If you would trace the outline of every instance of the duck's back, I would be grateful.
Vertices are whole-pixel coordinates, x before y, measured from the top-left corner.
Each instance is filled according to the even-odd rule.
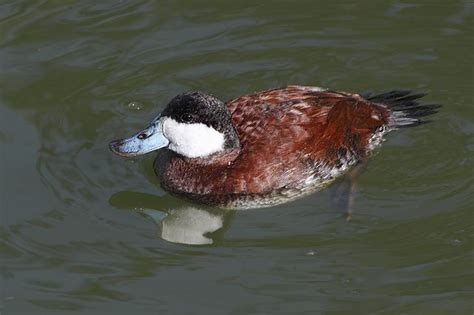
[[[372,148],[371,144],[375,139],[374,135],[384,131],[389,121],[389,112],[386,107],[368,102],[358,95],[324,90],[315,87],[289,86],[289,87],[269,90],[238,98],[227,103],[241,141],[242,149],[240,168],[248,167],[248,171],[238,171],[243,174],[249,174],[251,169],[259,169],[262,182],[273,181],[268,186],[275,187],[275,174],[282,174],[282,182],[297,182],[303,177],[300,169],[307,167],[318,171],[318,175],[326,177],[339,168],[343,170],[366,154]],[[269,166],[261,165],[257,168],[254,164],[267,164]],[[297,169],[292,170],[291,166]]]

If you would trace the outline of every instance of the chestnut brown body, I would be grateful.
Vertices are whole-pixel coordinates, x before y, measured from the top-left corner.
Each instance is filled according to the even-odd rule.
[[[413,100],[423,95],[409,95],[409,91],[395,91],[372,97],[363,97],[357,94],[324,90],[316,87],[290,86],[258,92],[234,99],[225,103],[240,141],[240,149],[232,149],[204,158],[186,158],[168,150],[162,150],[155,161],[155,170],[163,187],[170,192],[198,202],[230,208],[243,208],[268,206],[280,203],[325,186],[366,156],[378,144],[385,133],[400,126],[418,124],[419,120],[414,116],[422,116],[435,112],[428,106],[421,106]],[[412,109],[424,110],[417,114]]]

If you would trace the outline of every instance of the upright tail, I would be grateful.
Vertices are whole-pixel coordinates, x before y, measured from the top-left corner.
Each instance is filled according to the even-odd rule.
[[[391,126],[397,128],[414,126],[430,122],[430,120],[424,120],[423,117],[436,113],[441,106],[438,104],[421,104],[418,100],[427,94],[423,94],[425,93],[413,94],[412,95],[410,90],[394,90],[392,91],[376,95],[370,93],[362,95],[366,100],[384,105],[388,107],[392,114],[391,121]]]

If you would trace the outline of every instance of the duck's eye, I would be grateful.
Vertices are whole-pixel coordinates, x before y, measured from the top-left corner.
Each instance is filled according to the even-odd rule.
[[[184,122],[191,122],[193,119],[193,115],[188,113],[185,113],[181,115],[181,120]]]
[[[146,133],[142,133],[138,135],[138,139],[142,140],[147,138],[148,137]]]

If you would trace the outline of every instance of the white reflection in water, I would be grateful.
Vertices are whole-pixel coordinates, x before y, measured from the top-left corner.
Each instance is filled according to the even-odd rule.
[[[205,210],[193,206],[189,206],[179,209],[174,209],[167,211],[167,215],[163,216],[163,213],[156,210],[145,209],[140,211],[159,224],[160,230],[159,234],[162,239],[174,243],[178,243],[192,245],[200,245],[211,244],[215,241],[208,235],[220,229],[224,226],[224,213],[212,213]]]
[[[157,224],[159,237],[169,242],[191,245],[209,245],[215,242],[214,232],[223,229],[227,220],[232,215],[233,211],[194,205],[167,195],[163,196],[158,196],[150,194],[130,191],[124,191],[114,194],[109,201],[114,207],[135,210]]]

